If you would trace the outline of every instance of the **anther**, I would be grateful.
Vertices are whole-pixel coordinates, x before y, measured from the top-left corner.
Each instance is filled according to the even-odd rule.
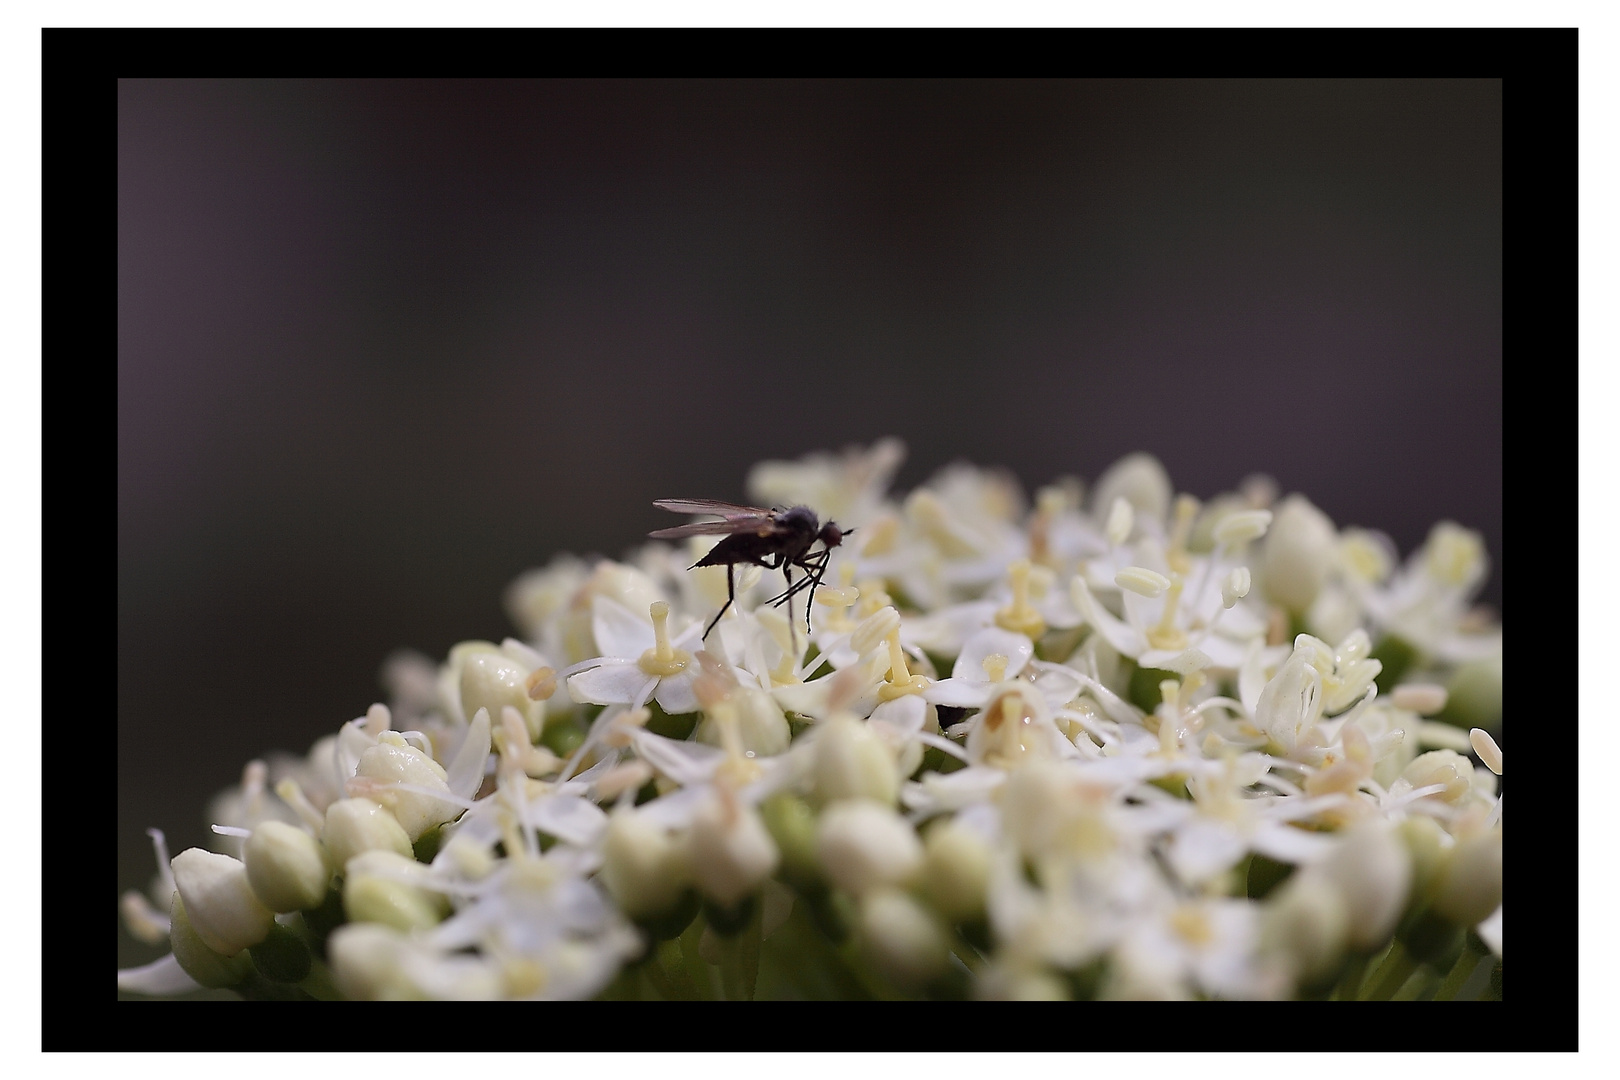
[[[1475,752],[1488,769],[1497,775],[1502,775],[1502,751],[1489,734],[1481,728],[1472,728],[1469,734],[1470,742]]]
[[[1115,573],[1115,583],[1122,588],[1147,598],[1155,598],[1163,594],[1171,585],[1170,579],[1148,568],[1137,566],[1129,566]]]
[[[1221,546],[1231,549],[1261,538],[1267,530],[1272,519],[1271,511],[1261,509],[1235,512],[1225,516],[1214,528],[1214,538]]]
[[[667,624],[670,610],[668,602],[658,601],[651,604],[649,609],[655,634],[655,646],[643,653],[637,664],[646,674],[664,677],[673,676],[686,668],[692,658],[690,653],[672,647],[668,639]]]
[[[535,669],[527,678],[525,684],[528,697],[532,700],[548,700],[555,693],[557,686],[556,671],[551,667],[546,666]]]
[[[1004,680],[1010,661],[1007,656],[997,653],[993,653],[984,657],[981,664],[990,682],[998,683]]]
[[[1431,684],[1404,684],[1395,688],[1392,695],[1392,701],[1395,707],[1425,716],[1437,714],[1445,708],[1448,695],[1445,687]]]
[[[1238,567],[1231,571],[1226,577],[1222,585],[1222,599],[1224,608],[1230,609],[1241,599],[1247,595],[1251,586],[1251,573],[1247,567]]]

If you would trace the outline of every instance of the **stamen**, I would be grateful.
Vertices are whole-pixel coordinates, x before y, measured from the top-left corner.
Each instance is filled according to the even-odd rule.
[[[1148,568],[1137,566],[1131,566],[1116,572],[1114,581],[1122,588],[1147,598],[1155,598],[1163,594],[1171,585],[1170,579]]]
[[[863,557],[873,557],[889,553],[893,549],[899,533],[899,519],[886,515],[874,523],[866,527],[867,538],[861,550]],[[849,573],[853,575],[852,565]]]
[[[653,769],[644,762],[637,760],[612,768],[597,779],[594,785],[598,801],[610,801],[622,793],[639,789],[653,776]]]
[[[658,601],[651,604],[649,609],[655,634],[655,647],[644,652],[637,665],[650,676],[667,677],[675,675],[685,669],[692,659],[692,655],[684,650],[672,648],[668,636],[667,625],[670,609],[668,602]]]
[[[216,834],[242,838],[247,838],[252,836],[252,830],[236,827],[213,824],[210,829]]]
[[[364,732],[374,738],[391,729],[391,713],[387,705],[380,703],[374,703],[367,710],[363,727]]]
[[[160,829],[150,828],[145,831],[153,843],[154,852],[158,863],[160,878],[166,895],[172,895],[176,888],[171,868],[171,861],[167,847],[165,834]]]
[[[865,618],[884,608],[893,606],[893,602],[886,590],[884,581],[880,578],[872,578],[861,582],[858,589],[859,597],[855,611],[856,617]]]
[[[987,675],[990,682],[995,683],[1003,681],[1010,662],[1009,657],[1002,654],[993,653],[984,657],[981,664]]]
[[[1013,602],[996,613],[995,622],[1002,629],[1026,635],[1033,640],[1040,637],[1045,631],[1045,623],[1039,613],[1029,602],[1029,593],[1031,564],[1029,559],[1023,558],[1013,562],[1008,571],[1013,593]]]
[[[891,634],[898,631],[900,624],[900,616],[897,610],[890,606],[884,606],[866,616],[851,634],[850,646],[858,654],[863,656],[872,651]]]
[[[302,821],[319,836],[325,825],[325,816],[310,801],[294,778],[288,777],[281,780],[275,787],[276,794],[295,811]]]
[[[1429,684],[1404,684],[1395,688],[1392,695],[1392,701],[1395,707],[1425,716],[1437,714],[1443,710],[1446,704],[1448,696],[1446,687]]]
[[[890,660],[890,669],[885,683],[878,687],[879,700],[888,701],[909,694],[921,694],[931,682],[924,676],[910,674],[900,642],[898,626],[887,637]]]
[[[1163,612],[1158,625],[1149,630],[1145,636],[1149,644],[1156,649],[1171,650],[1184,649],[1187,644],[1187,635],[1175,625],[1176,610],[1184,587],[1184,581],[1178,573],[1171,580],[1170,586],[1165,598]]]
[[[1488,769],[1497,775],[1502,775],[1502,751],[1491,736],[1484,729],[1474,728],[1469,733],[1469,740],[1475,752]]]
[[[1252,580],[1250,570],[1246,567],[1238,567],[1228,574],[1222,585],[1222,596],[1223,606],[1226,610],[1231,608],[1250,591]]]
[[[1183,493],[1175,500],[1171,540],[1166,559],[1171,569],[1180,574],[1188,574],[1192,564],[1186,549],[1187,540],[1190,534],[1192,524],[1199,510],[1199,501],[1193,496]]]
[[[1225,516],[1214,528],[1214,539],[1223,547],[1230,549],[1239,547],[1263,536],[1266,532],[1272,519],[1271,511],[1262,509],[1236,512]]]
[[[557,672],[550,665],[535,669],[528,677],[525,684],[528,697],[532,700],[548,700],[555,692],[557,688]]]
[[[1128,538],[1134,526],[1134,508],[1123,496],[1117,496],[1110,508],[1106,521],[1105,532],[1111,547],[1118,547]]]

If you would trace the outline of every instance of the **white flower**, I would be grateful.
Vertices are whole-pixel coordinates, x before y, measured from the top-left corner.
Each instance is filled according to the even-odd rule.
[[[661,600],[649,605],[650,619],[643,620],[628,608],[603,595],[593,601],[593,632],[603,655],[567,670],[567,687],[576,702],[605,705],[622,704],[637,708],[652,699],[668,714],[691,713],[699,706],[691,684],[701,669],[685,646],[695,644],[702,632],[702,623],[694,619],[671,639],[668,633],[669,605]]]

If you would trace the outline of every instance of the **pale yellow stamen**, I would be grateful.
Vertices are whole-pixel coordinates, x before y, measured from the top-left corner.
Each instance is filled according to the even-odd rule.
[[[1000,654],[989,654],[981,662],[990,682],[995,683],[1003,681],[1010,662],[1007,656]]]
[[[886,590],[883,579],[873,578],[861,582],[858,589],[858,600],[855,610],[855,617],[864,618],[893,603]]]
[[[1192,525],[1200,507],[1199,501],[1193,496],[1184,493],[1177,497],[1174,507],[1174,518],[1170,545],[1166,558],[1169,567],[1179,574],[1186,574],[1191,568],[1191,560],[1186,550],[1187,541],[1190,535]]]
[[[544,666],[530,673],[525,684],[528,697],[533,700],[548,700],[557,690],[556,673],[552,667]]]
[[[1487,768],[1497,775],[1502,775],[1502,751],[1489,734],[1481,728],[1472,728],[1469,734],[1470,742],[1476,753]]]
[[[1179,599],[1184,588],[1184,581],[1179,573],[1172,577],[1170,586],[1165,597],[1163,612],[1158,625],[1148,631],[1145,636],[1149,644],[1155,649],[1176,650],[1186,648],[1187,638],[1184,632],[1174,625]]]
[[[1008,572],[1013,594],[1013,602],[996,613],[995,622],[1001,629],[1024,634],[1034,640],[1045,632],[1045,622],[1029,601],[1031,562],[1026,557],[1012,563]]]
[[[692,655],[684,650],[672,648],[668,636],[667,625],[670,609],[668,602],[656,601],[649,606],[655,634],[656,645],[642,654],[637,665],[647,674],[662,677],[673,676],[685,669],[692,659]]]
[[[909,671],[899,637],[899,631],[897,627],[887,635],[890,660],[890,668],[886,682],[878,687],[879,700],[888,701],[909,694],[921,694],[929,684],[929,680],[921,675],[912,675]]]
[[[316,809],[304,793],[296,780],[290,777],[281,780],[275,787],[276,794],[295,811],[303,822],[315,830],[318,835],[324,827],[325,815]]]

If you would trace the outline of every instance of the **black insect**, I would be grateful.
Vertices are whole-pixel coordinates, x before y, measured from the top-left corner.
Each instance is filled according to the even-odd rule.
[[[815,512],[805,506],[776,510],[701,499],[655,500],[654,506],[677,513],[721,515],[722,521],[693,523],[650,532],[652,538],[675,539],[697,535],[721,535],[725,537],[692,567],[725,565],[727,569],[728,600],[705,630],[705,639],[735,599],[734,565],[741,563],[782,570],[787,580],[788,589],[768,602],[776,606],[788,603],[790,629],[794,624],[792,597],[808,587],[813,602],[815,588],[820,585],[833,548],[839,546],[846,533],[830,520],[822,526]],[[795,566],[806,574],[796,583],[791,576]],[[822,545],[820,552],[809,551],[818,540]],[[810,627],[810,610],[807,602],[806,623]]]

